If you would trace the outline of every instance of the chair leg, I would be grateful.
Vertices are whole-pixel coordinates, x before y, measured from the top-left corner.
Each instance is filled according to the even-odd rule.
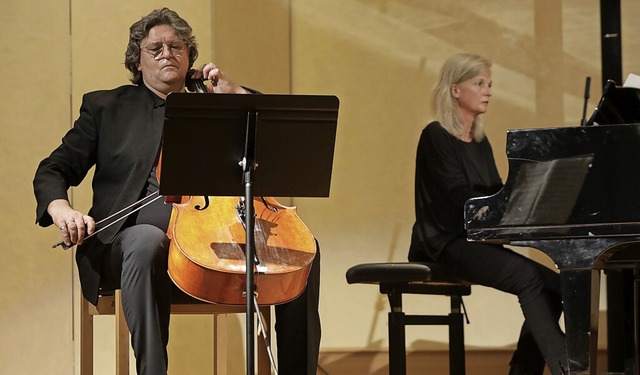
[[[93,317],[89,311],[89,302],[81,296],[80,301],[81,308],[80,315],[80,375],[93,375]]]
[[[125,318],[121,301],[121,290],[115,290],[115,314],[116,336],[116,375],[129,375],[129,330]]]
[[[217,314],[213,313],[213,343],[214,347],[213,356],[213,375],[226,375],[228,371],[227,364],[227,337],[228,339],[226,322],[227,314]],[[258,335],[256,338],[258,346],[258,363],[257,365],[258,375],[271,375],[271,363],[267,350],[267,346],[264,340],[258,331]],[[265,327],[265,334],[270,340],[271,336],[271,313],[270,306],[264,306],[259,308],[262,314]]]
[[[223,313],[213,313],[214,325],[214,330],[213,335],[214,339],[213,370],[214,375],[226,375],[228,371],[227,364],[227,337],[227,329],[226,324],[227,314]],[[257,353],[258,358],[257,369],[259,375],[271,375],[271,364],[264,339],[260,335],[258,331],[256,336],[258,350]],[[263,319],[265,327],[265,334],[270,339],[270,329],[271,325],[270,312],[270,306],[264,306],[259,309],[263,315]]]

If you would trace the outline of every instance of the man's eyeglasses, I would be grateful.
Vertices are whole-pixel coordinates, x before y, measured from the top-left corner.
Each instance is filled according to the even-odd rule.
[[[170,55],[178,57],[184,54],[186,50],[186,45],[181,42],[170,42],[169,44],[159,43],[153,43],[145,47],[141,47],[141,50],[151,55],[155,59],[159,59],[163,57],[165,52],[165,46],[169,51]]]

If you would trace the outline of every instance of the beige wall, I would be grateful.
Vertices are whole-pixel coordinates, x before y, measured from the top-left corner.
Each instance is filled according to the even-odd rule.
[[[1,134],[0,141],[2,187],[1,196],[3,213],[1,224],[5,229],[3,250],[0,255],[0,353],[1,373],[44,373],[48,369],[56,369],[57,374],[71,374],[73,369],[72,292],[71,253],[49,249],[54,238],[54,230],[36,230],[33,197],[30,184],[34,169],[42,155],[54,146],[69,124],[69,67],[70,41],[67,9],[51,2],[29,7],[18,1],[9,1],[0,6],[0,26],[3,35],[0,44],[3,51],[1,77],[5,90],[0,101]]]
[[[415,148],[419,131],[433,117],[427,102],[439,68],[446,57],[460,51],[477,52],[493,59],[494,98],[485,122],[502,176],[508,171],[504,154],[506,130],[516,128],[567,126],[579,124],[585,76],[592,76],[591,109],[600,95],[599,2],[595,0],[483,1],[458,0],[442,1],[273,0],[219,1],[138,1],[129,3],[94,0],[28,2],[5,0],[0,7],[2,81],[6,88],[0,99],[2,200],[5,249],[0,255],[0,374],[42,373],[71,375],[78,364],[77,323],[78,286],[71,252],[48,248],[58,240],[56,229],[35,227],[31,180],[38,162],[54,148],[77,114],[82,92],[128,83],[122,61],[129,25],[152,9],[166,5],[176,10],[192,24],[201,48],[200,65],[212,60],[237,81],[265,92],[337,95],[341,102],[331,195],[329,199],[294,199],[300,215],[320,241],[322,254],[321,316],[324,324],[322,350],[373,350],[386,347],[386,302],[373,287],[345,285],[344,272],[352,265],[367,261],[405,260],[413,217],[413,176]],[[493,348],[513,345],[522,319],[515,298],[477,286],[466,302],[473,324],[466,326],[467,342],[471,347]],[[210,320],[200,317],[180,317],[173,320],[170,349],[172,370],[181,374],[200,373],[210,368]],[[623,0],[623,74],[640,73],[639,32],[640,9],[633,0]],[[98,318],[97,365],[104,374],[113,373],[111,326],[110,318]],[[415,349],[431,348],[447,341],[443,329],[416,328],[408,331],[408,346]],[[242,373],[242,318],[234,318],[230,328],[232,336],[232,373]],[[433,304],[423,298],[406,301],[409,309],[445,311],[447,303]],[[80,207],[88,207],[89,193],[87,187],[73,191],[74,202]],[[532,251],[531,255],[548,263],[544,256]]]

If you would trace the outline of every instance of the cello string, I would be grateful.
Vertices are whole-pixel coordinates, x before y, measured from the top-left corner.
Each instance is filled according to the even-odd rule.
[[[278,374],[277,367],[276,369],[275,361],[271,347],[269,338],[267,337],[267,333],[261,312],[258,305],[256,296],[254,293],[253,298],[253,302],[255,311],[258,318],[258,324],[260,328],[261,334],[265,343],[271,366],[275,374],[276,375]]]
[[[103,219],[96,223],[96,225],[100,224],[110,219],[128,209],[146,200],[146,199],[155,195],[155,197],[147,202],[135,208],[126,214],[120,217],[85,237],[85,239],[91,238],[106,229],[118,222],[126,218],[132,214],[163,197],[162,195],[158,195],[158,192],[156,191],[126,207],[123,209]],[[61,245],[63,249],[66,250],[74,246],[76,244],[72,244],[71,246],[65,244],[63,240],[51,246],[54,248]]]

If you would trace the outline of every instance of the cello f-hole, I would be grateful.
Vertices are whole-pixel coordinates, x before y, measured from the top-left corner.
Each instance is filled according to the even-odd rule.
[[[210,203],[210,200],[208,196],[203,196],[203,198],[205,202],[204,206],[196,205],[195,204],[194,208],[199,211],[204,210],[209,207]]]

